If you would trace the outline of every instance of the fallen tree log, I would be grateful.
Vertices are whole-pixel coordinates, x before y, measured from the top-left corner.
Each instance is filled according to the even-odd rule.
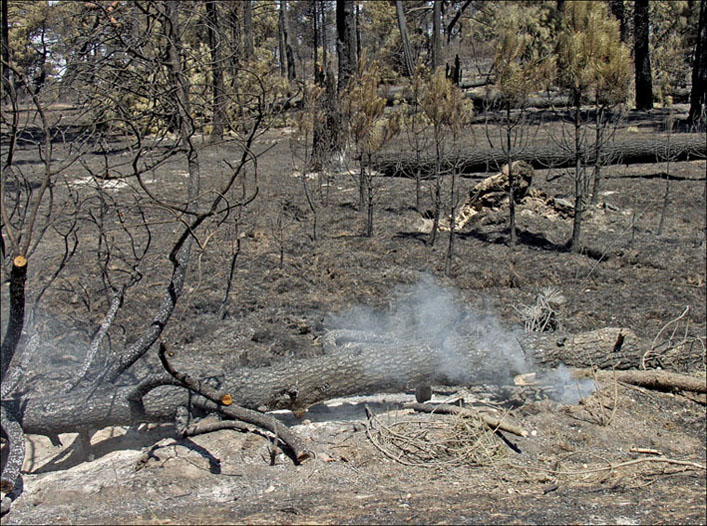
[[[309,406],[336,397],[411,390],[420,385],[459,385],[506,382],[516,373],[506,356],[495,348],[483,348],[467,338],[437,347],[423,342],[402,340],[389,342],[375,341],[356,343],[349,339],[337,341],[337,348],[320,357],[288,361],[261,368],[242,368],[227,372],[219,379],[218,391],[230,394],[238,406],[263,411],[287,409],[302,413]],[[140,385],[118,387],[108,382],[94,389],[83,389],[56,395],[29,395],[20,399],[4,399],[3,403],[17,418],[25,433],[47,435],[150,422],[173,422],[177,408],[190,405],[190,396],[170,375],[162,374],[144,380]],[[539,333],[522,333],[517,336],[519,346],[526,355],[528,368],[553,368],[562,363],[571,367],[593,367],[625,369],[639,367],[647,346],[628,328],[605,328],[575,335]],[[191,405],[208,410],[215,410],[219,406],[202,397],[192,396]],[[683,356],[685,363],[704,364],[704,354],[695,350],[693,354]],[[660,365],[660,356],[651,355],[645,367]],[[188,371],[195,377],[199,371]],[[615,348],[620,338],[623,344]]]
[[[686,135],[658,136],[647,139],[622,139],[607,145],[604,149],[602,160],[603,165],[618,164],[659,163],[669,158],[672,162],[707,158],[707,148],[704,137],[697,134],[684,134]],[[447,171],[454,169],[460,174],[468,174],[492,171],[496,171],[507,162],[508,156],[500,149],[482,148],[448,156],[442,161],[443,168]],[[418,169],[423,177],[433,177],[435,162],[433,156],[425,156],[418,162],[412,153],[386,153],[377,156],[373,162],[373,168],[384,175],[400,177],[414,177]],[[545,144],[512,151],[511,156],[515,161],[523,161],[536,169],[573,167],[575,163],[574,152],[555,144]],[[593,146],[590,145],[584,155],[588,164],[594,164],[596,160]]]

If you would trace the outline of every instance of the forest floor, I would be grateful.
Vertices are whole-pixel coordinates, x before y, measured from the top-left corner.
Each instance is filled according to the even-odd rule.
[[[371,523],[549,523],[604,524],[707,523],[705,463],[707,459],[705,397],[631,387],[602,377],[594,393],[574,404],[554,400],[532,387],[471,385],[458,390],[468,405],[489,407],[530,431],[528,437],[481,432],[459,417],[414,414],[403,405],[415,399],[412,393],[379,394],[315,406],[298,421],[290,413],[278,415],[310,444],[318,456],[298,466],[280,452],[271,456],[271,438],[262,434],[225,431],[177,440],[170,425],[104,429],[94,434],[88,459],[70,445],[75,435],[65,435],[59,448],[43,437],[29,436],[23,491],[2,524],[195,523]],[[457,235],[451,271],[444,275],[448,234],[441,233],[434,248],[425,243],[427,220],[415,208],[415,180],[402,178],[376,178],[374,238],[362,237],[364,216],[358,211],[358,182],[345,172],[325,180],[316,239],[301,177],[295,176],[286,128],[269,130],[256,144],[256,151],[270,150],[258,160],[258,197],[204,250],[194,249],[190,279],[164,335],[172,347],[193,356],[191,374],[207,376],[240,366],[258,367],[282,360],[321,355],[319,339],[329,328],[348,327],[386,314],[423,279],[454,293],[470,312],[497,320],[503,327],[523,326],[519,310],[532,304],[544,287],[556,287],[566,299],[556,318],[569,334],[605,327],[630,327],[648,349],[656,336],[703,345],[707,328],[705,271],[706,161],[672,163],[668,180],[665,164],[606,167],[599,203],[586,214],[583,253],[573,254],[564,248],[572,232],[572,220],[530,199],[518,206],[519,245],[510,248],[505,210],[498,210],[467,226]],[[105,310],[108,299],[76,286],[94,279],[80,257],[62,285],[48,290],[43,303],[45,338],[64,353],[39,363],[55,381],[67,373]],[[144,278],[127,300],[116,326],[129,327],[111,343],[118,347],[129,341],[158,303],[167,267],[163,255],[144,262]],[[572,196],[574,182],[567,170],[537,170],[531,186],[550,198]],[[203,174],[223,174],[223,150],[205,143],[200,153]],[[391,455],[394,433],[425,442],[428,455],[424,461],[404,448]],[[62,257],[62,239],[48,233],[35,260],[50,263]],[[236,239],[241,239],[232,288],[223,319],[218,315]],[[176,165],[163,166],[160,191],[185,185]],[[152,233],[155,246],[171,246],[175,225],[155,225]],[[662,235],[656,234],[667,180],[671,193]],[[117,185],[112,194],[118,206],[133,202],[129,188]],[[488,174],[473,174],[458,180],[461,196]],[[635,124],[636,137],[656,133],[654,121]],[[431,181],[423,181],[423,209],[429,210]],[[440,453],[438,444],[453,439],[456,453]],[[456,396],[447,388],[435,390],[435,401]],[[661,333],[661,329],[689,306],[688,314]],[[72,180],[79,185],[82,175],[78,166]],[[252,171],[246,191],[253,190]]]

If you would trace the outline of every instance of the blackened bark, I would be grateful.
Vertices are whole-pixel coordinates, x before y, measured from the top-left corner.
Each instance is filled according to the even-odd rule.
[[[415,72],[415,68],[409,38],[407,31],[406,21],[403,4],[402,0],[396,0],[395,4],[397,20],[403,48],[403,57],[407,76],[412,77]]]
[[[206,0],[206,5],[208,36],[208,40],[211,54],[212,84],[212,127],[211,140],[213,141],[222,139],[224,130],[225,114],[225,98],[223,76],[223,64],[221,51],[222,45],[219,18],[214,0]]]
[[[286,42],[285,19],[285,0],[280,0],[280,4],[278,16],[278,54],[280,74],[283,77],[288,77],[287,67],[288,67],[286,56]]]
[[[291,44],[289,25],[289,18],[287,10],[287,1],[282,0],[281,7],[283,26],[283,36],[285,55],[287,67],[287,76],[288,80],[294,80],[296,77],[296,69],[293,50]]]
[[[634,10],[634,56],[635,68],[636,106],[638,110],[648,110],[653,108],[652,75],[650,59],[649,40],[649,7],[648,0],[636,0]]]
[[[10,70],[8,66],[9,62],[9,33],[8,10],[8,0],[1,0],[2,24],[0,45],[2,49],[1,54],[2,63],[0,64],[0,68],[2,71],[2,96],[4,97],[10,81]]]
[[[0,490],[4,493],[8,493],[12,492],[17,484],[19,478],[25,455],[24,433],[22,428],[14,414],[7,409],[4,404],[0,408],[0,426],[2,433],[8,441],[8,448],[7,459],[3,467],[2,474],[0,478]]]
[[[356,51],[357,50],[354,5],[353,0],[337,0],[336,7],[337,43],[337,52],[339,60],[339,75],[337,89],[339,95],[345,90],[349,80],[356,72],[358,59]]]
[[[611,11],[615,18],[619,21],[620,25],[620,38],[621,42],[626,43],[628,39],[628,30],[625,18],[625,8],[623,0],[609,0],[609,6]]]
[[[18,256],[14,258],[10,278],[10,302],[9,317],[4,338],[0,350],[0,379],[4,378],[13,357],[21,336],[24,323],[25,303],[25,286],[27,271],[27,260],[22,256]]]
[[[441,0],[434,0],[433,7],[433,21],[432,44],[431,69],[433,73],[441,64]]]
[[[696,126],[702,120],[704,126],[704,113],[707,106],[707,0],[701,0],[698,27],[698,31],[692,75],[692,88],[690,98],[689,122]]]
[[[246,62],[252,60],[254,55],[254,44],[252,30],[252,0],[245,0],[243,3],[243,18],[244,58]]]

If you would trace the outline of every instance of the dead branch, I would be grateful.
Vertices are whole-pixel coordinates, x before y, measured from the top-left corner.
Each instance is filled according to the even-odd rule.
[[[174,369],[167,359],[167,354],[174,355],[167,351],[165,344],[161,343],[159,353],[159,359],[167,372],[189,389],[218,405],[218,410],[231,419],[238,420],[252,424],[272,432],[293,452],[296,462],[300,463],[311,457],[313,453],[305,448],[300,438],[273,417],[265,415],[256,411],[242,407],[233,404],[233,396],[227,392],[222,393],[206,384]]]

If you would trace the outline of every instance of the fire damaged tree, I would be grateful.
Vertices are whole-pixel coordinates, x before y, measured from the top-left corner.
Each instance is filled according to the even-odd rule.
[[[605,4],[597,3],[568,2],[564,8],[558,43],[558,83],[570,94],[572,120],[570,140],[562,142],[574,158],[574,210],[573,231],[569,246],[575,252],[581,251],[581,231],[583,214],[586,208],[589,187],[588,164],[588,152],[586,115],[581,106],[593,94],[598,105],[605,103],[617,104],[625,98],[627,86],[626,63],[628,55],[619,38],[618,21],[609,19]],[[606,151],[602,136],[598,134],[596,147]],[[597,122],[597,131],[603,129],[605,122]],[[600,151],[594,162],[602,163]]]
[[[636,0],[634,8],[634,57],[635,71],[636,105],[637,109],[642,110],[648,110],[653,108],[653,98],[652,77],[650,57],[649,38],[650,25],[649,4],[649,0]]]
[[[350,135],[357,148],[357,156],[359,160],[359,209],[362,214],[366,210],[366,219],[364,232],[367,237],[372,237],[374,229],[374,199],[376,191],[374,173],[371,168],[373,156],[399,132],[399,112],[388,117],[384,117],[385,99],[377,95],[377,91],[380,80],[380,68],[377,62],[368,65],[363,58],[360,63],[359,72],[350,82],[345,98],[346,113],[350,116]]]
[[[460,127],[464,124],[466,111],[463,105],[463,100],[460,92],[446,77],[443,69],[439,68],[430,77],[425,96],[422,102],[422,108],[430,124],[435,151],[433,198],[433,209],[432,213],[433,223],[428,242],[429,246],[434,246],[439,229],[442,206],[442,181],[444,165],[443,161],[448,154],[449,139],[456,136]]]
[[[224,64],[222,56],[224,44],[220,39],[223,33],[219,30],[220,18],[216,3],[212,0],[205,1],[207,18],[208,41],[211,53],[212,86],[213,94],[212,124],[211,141],[222,140],[225,122],[225,101],[223,73],[224,68]]]
[[[514,172],[514,155],[520,153],[527,145],[527,135],[528,123],[524,111],[529,95],[544,88],[553,73],[554,63],[551,57],[541,55],[537,48],[538,35],[532,34],[528,26],[521,23],[532,18],[533,14],[514,6],[508,6],[507,18],[499,21],[497,31],[499,40],[494,59],[494,67],[496,71],[496,87],[501,95],[501,101],[504,117],[497,142],[494,140],[486,127],[488,143],[491,148],[499,147],[506,157],[505,162],[508,172],[508,184],[510,244],[515,245],[517,239],[515,209],[517,184]]]
[[[707,0],[701,0],[699,11],[698,32],[696,41],[692,74],[692,88],[690,96],[690,108],[688,120],[695,128],[701,124],[703,127],[707,125],[707,120],[705,114],[707,111]]]
[[[258,188],[241,197],[233,191],[236,181],[243,178],[244,167],[254,159],[250,147],[265,118],[265,91],[251,95],[249,109],[252,119],[250,132],[240,139],[242,154],[219,179],[212,198],[202,192],[201,165],[194,139],[197,132],[196,108],[185,63],[182,23],[191,19],[183,4],[174,1],[136,4],[140,16],[116,25],[99,15],[99,22],[88,33],[77,36],[76,49],[86,49],[87,55],[76,54],[70,79],[78,105],[93,122],[77,125],[78,135],[67,136],[65,128],[49,122],[43,94],[29,91],[40,128],[31,135],[43,137],[36,145],[44,170],[27,174],[15,160],[19,135],[28,131],[19,127],[21,108],[15,103],[9,112],[10,148],[2,164],[2,235],[9,240],[11,251],[9,318],[2,343],[2,432],[8,443],[8,455],[0,478],[2,492],[16,497],[24,450],[24,433],[57,434],[79,413],[101,406],[110,413],[114,401],[126,424],[143,420],[142,397],[160,385],[185,385],[183,379],[145,376],[122,394],[116,385],[125,384],[125,376],[161,336],[183,291],[194,243],[202,251],[231,212],[253,198]],[[71,165],[80,163],[99,190],[93,202],[86,191],[74,203],[83,224],[98,228],[96,255],[99,268],[94,273],[109,299],[102,322],[93,335],[82,362],[58,389],[64,398],[56,405],[42,399],[41,381],[31,364],[39,358],[35,338],[22,342],[28,294],[42,295],[46,287],[37,292],[25,289],[32,256],[51,227],[59,231],[74,194],[60,201],[58,197],[60,176]],[[132,287],[143,278],[141,264],[151,244],[150,223],[157,219],[149,216],[154,209],[166,211],[174,217],[176,237],[165,258],[169,268],[165,292],[141,335],[121,350],[110,346],[106,356],[103,344],[127,301]],[[183,194],[151,185],[145,178],[171,159],[183,163],[187,177]],[[125,211],[111,203],[109,194],[99,189],[112,184],[127,185],[135,197],[135,208]],[[117,131],[129,138],[126,147],[131,160],[114,161],[110,144],[101,134]],[[88,138],[95,153],[97,143],[104,152],[105,166],[101,169],[85,155]],[[25,409],[36,403],[51,411],[32,424]],[[107,225],[119,224],[126,237],[122,246],[116,243],[115,227],[108,236]],[[66,268],[77,248],[76,243],[59,262],[59,270]],[[80,30],[86,14],[71,11]],[[136,237],[134,219],[145,234],[141,240]],[[66,189],[78,186],[64,174]],[[85,238],[78,247],[90,249]]]
[[[355,75],[358,65],[356,20],[353,0],[337,0],[336,5],[336,17],[337,37],[336,46],[339,65],[337,90],[339,94],[342,94],[346,87],[350,78]]]

